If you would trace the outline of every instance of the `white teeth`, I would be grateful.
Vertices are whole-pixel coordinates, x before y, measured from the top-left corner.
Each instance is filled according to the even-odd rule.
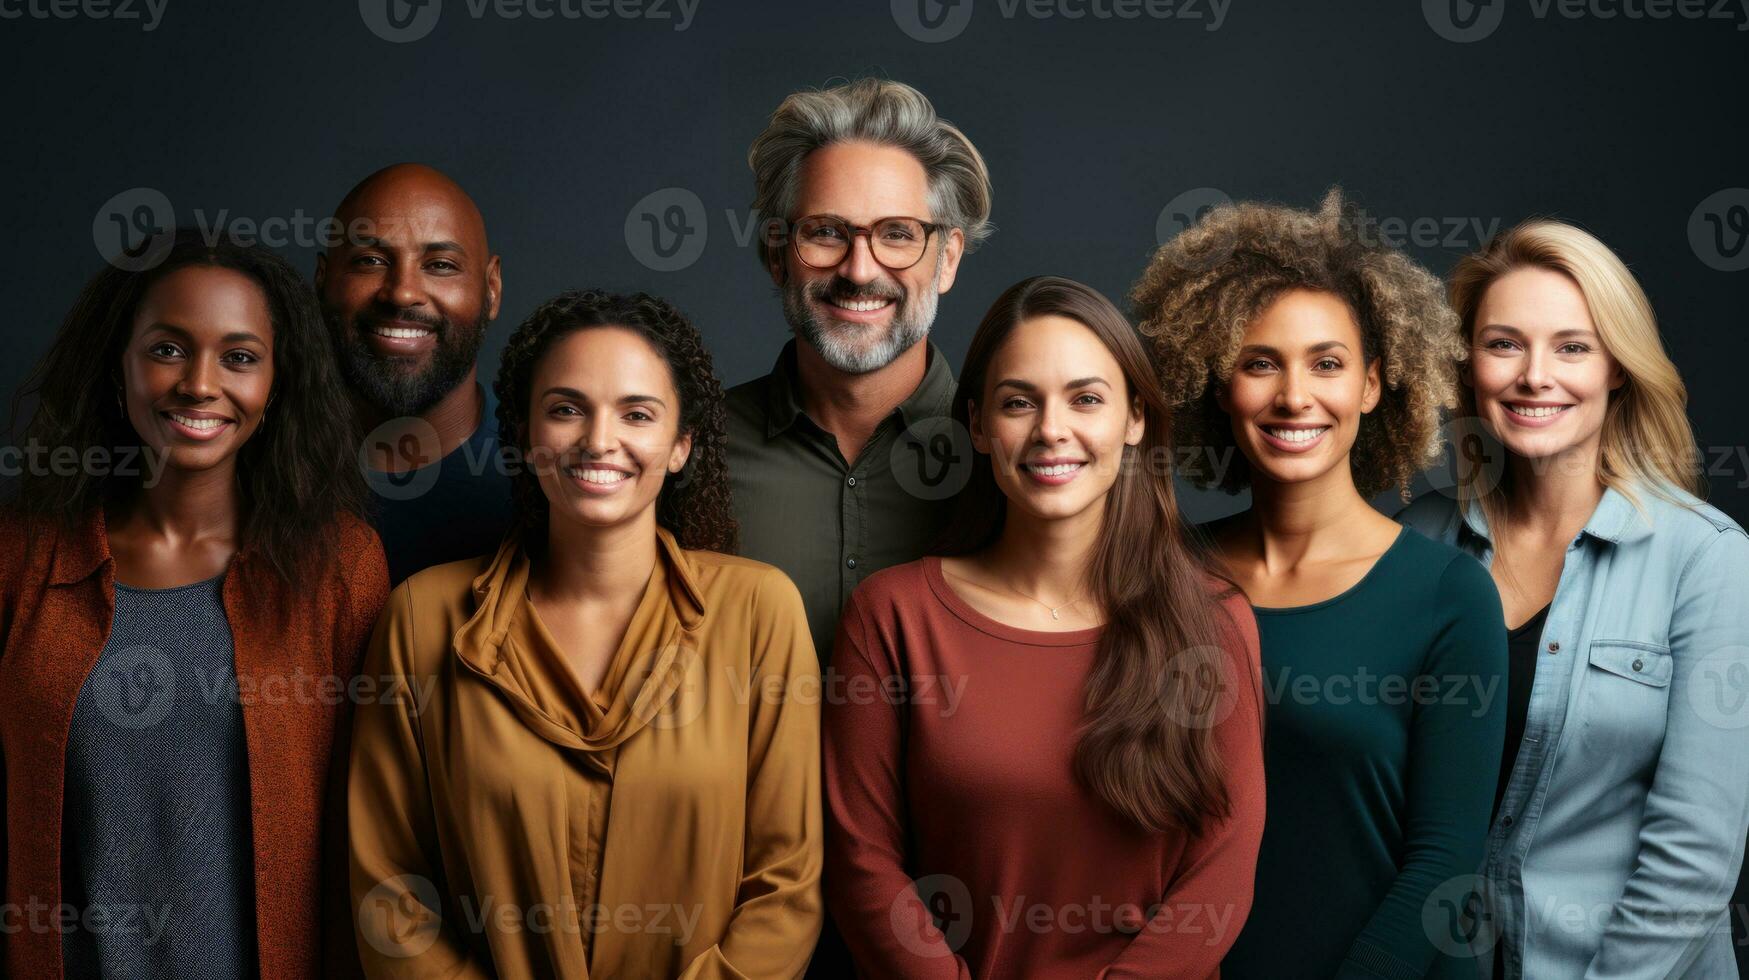
[[[886,299],[845,300],[836,299],[832,301],[836,306],[848,310],[862,312],[877,310],[891,305],[892,300]]]
[[[227,420],[220,418],[213,418],[197,419],[172,412],[168,413],[173,420],[189,428],[205,431],[215,429],[225,424]]]
[[[1293,443],[1301,443],[1308,442],[1320,436],[1327,431],[1328,426],[1311,429],[1290,429],[1270,427],[1264,427],[1266,432],[1272,436],[1283,441]]]
[[[375,326],[371,328],[372,332],[380,336],[398,339],[414,339],[428,335],[433,331],[427,329],[413,328]]]
[[[1552,416],[1566,410],[1569,406],[1524,407],[1508,404],[1506,407],[1515,414],[1526,417],[1537,418]]]
[[[567,471],[572,477],[587,482],[606,485],[620,482],[628,478],[629,474],[622,471],[596,468],[588,468],[570,467]]]
[[[1076,471],[1081,467],[1082,463],[1065,463],[1046,466],[1042,466],[1031,464],[1024,466],[1028,470],[1036,474],[1050,476],[1063,476]]]

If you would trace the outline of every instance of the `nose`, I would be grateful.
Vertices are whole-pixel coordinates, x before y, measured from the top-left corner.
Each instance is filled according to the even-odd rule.
[[[1539,390],[1549,388],[1552,382],[1547,373],[1546,352],[1539,347],[1533,347],[1524,358],[1524,369],[1519,379],[1519,383],[1524,389]]]
[[[844,278],[861,285],[874,281],[884,273],[884,269],[873,257],[870,235],[852,233],[846,253],[837,269],[838,274]]]
[[[423,305],[425,298],[419,279],[419,273],[416,263],[413,259],[391,262],[376,296],[380,303],[402,309]]]
[[[1040,441],[1046,443],[1058,443],[1067,438],[1068,430],[1065,413],[1068,408],[1054,399],[1050,399],[1045,401],[1038,414],[1037,435]]]
[[[1296,414],[1309,410],[1312,406],[1309,390],[1299,372],[1293,369],[1282,371],[1275,401],[1276,407],[1288,412]]]
[[[216,355],[201,353],[187,360],[183,371],[174,389],[178,395],[192,401],[209,401],[217,397],[218,392]]]
[[[600,458],[611,452],[617,445],[615,434],[613,414],[605,411],[596,411],[588,423],[585,431],[583,448],[591,457]]]

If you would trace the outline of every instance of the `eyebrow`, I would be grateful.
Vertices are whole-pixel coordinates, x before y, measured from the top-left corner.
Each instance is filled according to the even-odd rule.
[[[253,342],[267,344],[266,340],[253,331],[241,330],[234,330],[225,334],[220,338],[223,343],[230,343]],[[155,322],[146,327],[147,331],[160,331],[173,333],[188,340],[194,340],[193,335],[185,328],[176,324],[165,322]]]
[[[1557,339],[1576,337],[1598,340],[1598,336],[1594,331],[1581,328],[1564,328],[1554,332],[1553,337]],[[1517,327],[1509,324],[1487,324],[1480,328],[1479,332],[1490,330],[1496,330],[1520,337],[1525,336],[1524,331]]]
[[[551,386],[543,392],[543,397],[554,395],[575,400],[588,402],[593,400],[580,390],[566,386]],[[658,396],[647,394],[628,394],[617,399],[617,404],[654,404],[659,406],[666,407],[665,401]]]
[[[1110,387],[1109,383],[1100,377],[1093,376],[1071,380],[1064,385],[1065,389],[1081,388],[1096,385]],[[1007,378],[997,382],[995,388],[1012,387],[1028,391],[1037,391],[1039,387],[1026,380],[1014,378]]]
[[[1313,345],[1307,349],[1307,353],[1315,354],[1337,349],[1348,350],[1346,344],[1337,340],[1330,340]],[[1268,345],[1254,344],[1244,345],[1241,350],[1241,354],[1248,352],[1260,353],[1273,357],[1279,358],[1283,355],[1278,349]]]
[[[447,239],[426,243],[420,248],[423,253],[441,252],[452,252],[466,254],[466,250],[459,242]],[[373,236],[358,236],[353,243],[358,247],[379,248],[392,251],[395,247],[384,239]]]

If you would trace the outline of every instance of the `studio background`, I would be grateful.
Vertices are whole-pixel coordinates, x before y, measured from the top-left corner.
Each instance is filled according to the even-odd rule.
[[[539,303],[565,287],[652,291],[677,303],[705,333],[725,386],[765,373],[788,335],[771,283],[755,258],[746,147],[787,92],[869,73],[915,84],[979,146],[994,177],[996,234],[964,262],[932,335],[956,366],[985,307],[1012,281],[1043,272],[1086,280],[1120,303],[1155,247],[1198,208],[1224,197],[1270,199],[1308,208],[1338,183],[1415,257],[1440,274],[1493,233],[1537,213],[1580,223],[1619,252],[1649,291],[1671,354],[1684,376],[1713,503],[1749,523],[1749,449],[1745,449],[1749,211],[1741,88],[1749,41],[1749,2],[1440,0],[1354,3],[1130,0],[860,0],[854,3],[679,0],[453,0],[240,4],[129,0],[4,0],[0,76],[10,93],[2,255],[14,308],[0,332],[0,392],[16,393],[75,296],[143,202],[183,223],[251,228],[308,273],[317,251],[316,225],[356,180],[391,161],[423,161],[450,173],[481,206],[506,293],[480,360],[488,384],[505,337]],[[1197,520],[1239,508],[1236,498],[1186,492],[1185,509]]]

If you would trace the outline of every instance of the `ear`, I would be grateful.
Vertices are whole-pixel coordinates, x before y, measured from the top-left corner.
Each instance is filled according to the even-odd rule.
[[[969,433],[973,447],[978,452],[989,456],[990,452],[989,439],[984,432],[976,401],[967,398]]]
[[[1146,423],[1141,400],[1138,396],[1132,400],[1125,436],[1125,444],[1129,446],[1137,446],[1144,436]]]
[[[1367,414],[1374,410],[1380,401],[1382,394],[1381,371],[1381,358],[1374,358],[1367,366],[1365,385],[1362,403],[1362,414]]]
[[[318,294],[322,293],[325,287],[326,269],[326,253],[317,253],[313,277],[314,287]]]
[[[1611,364],[1609,390],[1613,391],[1618,390],[1625,385],[1627,378],[1625,370],[1618,361],[1611,358]]]
[[[684,467],[690,455],[693,441],[691,432],[682,432],[671,449],[667,472],[675,474],[679,473]]]
[[[495,320],[499,314],[502,294],[501,261],[499,255],[493,255],[489,260],[487,272],[487,312],[489,320]]]
[[[943,249],[938,278],[938,292],[943,295],[950,290],[956,279],[959,261],[963,254],[965,241],[963,232],[956,228],[948,231],[943,239]]]
[[[1216,380],[1213,384],[1213,397],[1218,407],[1227,415],[1232,416],[1230,388],[1229,384]]]

